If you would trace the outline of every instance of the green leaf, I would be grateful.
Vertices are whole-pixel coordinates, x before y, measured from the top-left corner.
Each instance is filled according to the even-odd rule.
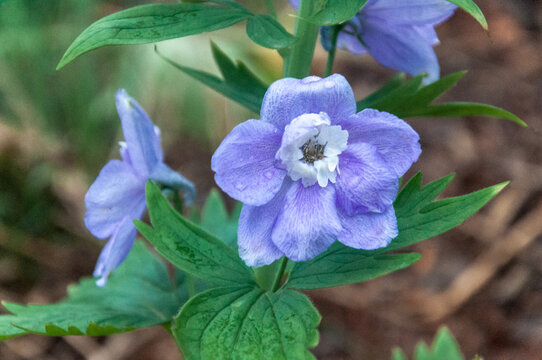
[[[447,0],[450,2],[458,6],[464,10],[476,19],[480,23],[483,28],[487,30],[488,26],[487,21],[483,13],[473,0]]]
[[[256,287],[227,287],[211,289],[194,297],[182,308],[172,328],[172,332],[186,360],[256,359],[315,359],[307,349],[316,346],[319,337],[316,329],[321,319],[317,311],[305,295],[291,290],[282,290],[272,294]]]
[[[392,360],[408,360],[406,356],[402,350],[398,348],[397,348],[393,350],[392,355]]]
[[[389,251],[402,248],[441,234],[458,226],[469,217],[475,213],[500,192],[509,182],[505,182],[466,195],[433,201],[436,196],[441,193],[451,180],[453,175],[442,178],[420,188],[422,174],[418,173],[402,190],[395,201],[394,206],[398,222],[399,236],[393,240],[387,248],[378,251]]]
[[[141,222],[136,222],[136,226],[142,235],[149,240],[160,254],[180,269],[194,276],[215,284],[228,285],[253,284],[253,273],[243,262],[235,251],[207,231],[189,221],[176,212],[163,195],[160,190],[153,182],[149,181],[146,186],[146,200],[153,228]]]
[[[306,20],[319,25],[333,25],[342,23],[349,20],[359,12],[367,2],[367,0],[319,0],[315,1],[314,10],[314,14]]]
[[[207,199],[203,208],[200,224],[203,228],[221,240],[229,246],[237,250],[237,234],[238,222],[240,211],[240,203],[238,203],[232,215],[230,216],[227,211],[223,200],[218,190],[212,189]]]
[[[503,109],[490,105],[478,103],[466,102],[450,102],[443,104],[429,106],[424,109],[421,109],[413,111],[404,115],[406,117],[446,117],[465,116],[482,115],[492,117],[500,118],[512,121],[526,128],[527,124],[517,116]]]
[[[368,251],[358,250],[350,248],[336,242],[329,250],[314,259],[304,262],[296,263],[291,273],[288,281],[286,285],[287,288],[306,289],[314,289],[330,287],[367,281],[410,266],[421,258],[421,254],[405,254],[375,255]]]
[[[447,186],[453,178],[452,174],[421,187],[422,175],[418,172],[404,187],[398,196],[394,204],[398,225],[399,235],[385,248],[369,251],[355,249],[336,243],[325,252],[313,259],[306,262],[296,263],[285,286],[289,288],[308,289],[331,287],[373,279],[409,266],[420,258],[420,254],[383,254],[390,251],[402,248],[441,234],[459,225],[466,219],[477,211],[502,190],[507,183],[496,185],[467,195],[433,201]]]
[[[162,55],[155,49],[158,55],[167,62],[179,70],[199,81],[227,97],[239,103],[255,113],[259,113],[265,93],[268,87],[241,62],[234,63],[222,50],[220,50],[216,44],[212,43],[212,49],[215,60],[224,78],[224,80],[214,75],[187,67],[181,65]]]
[[[111,14],[97,21],[91,25],[78,36],[70,46],[58,64],[57,69],[61,68],[79,56],[89,51],[103,46],[110,45],[145,44],[207,32],[213,31],[228,27],[249,18],[252,14],[242,7],[232,2],[221,2],[162,4],[152,4],[137,6]]]
[[[419,75],[408,81],[404,81],[405,77],[400,74],[387,83],[380,89],[375,92],[364,99],[357,102],[357,110],[360,111],[366,108],[371,108],[392,113],[401,118],[420,117],[444,117],[459,116],[482,115],[501,118],[512,121],[522,126],[528,126],[519,117],[505,110],[490,105],[466,102],[451,102],[442,104],[432,105],[432,102],[455,85],[467,72],[463,71],[448,75],[426,86],[422,86],[423,75]]]
[[[4,302],[3,304],[13,314],[0,316],[0,340],[28,333],[33,333],[53,336],[76,335],[99,336],[128,331],[169,322],[178,312],[182,304],[186,302],[187,296],[183,278],[179,278],[172,282],[164,263],[159,259],[141,242],[136,242],[123,264],[112,274],[104,288],[97,287],[94,279],[88,278],[68,288],[68,298],[56,304],[44,305],[30,305],[26,306]]]
[[[290,46],[295,42],[296,37],[286,31],[281,24],[269,15],[256,15],[249,18],[247,23],[246,30],[247,34],[252,41],[264,47],[274,49],[282,49]]]
[[[430,348],[423,342],[418,343],[415,350],[414,360],[464,360],[464,356],[462,355],[458,345],[453,336],[447,328],[443,327],[438,332],[431,348]],[[392,356],[392,360],[407,360],[406,355],[399,349],[394,349]]]

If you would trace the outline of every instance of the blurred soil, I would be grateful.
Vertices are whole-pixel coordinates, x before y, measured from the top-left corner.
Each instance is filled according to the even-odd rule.
[[[456,336],[468,360],[478,353],[488,360],[542,360],[542,117],[542,2],[534,0],[478,0],[491,26],[487,34],[469,17],[461,11],[437,30],[442,43],[437,49],[443,74],[469,69],[469,74],[442,100],[468,100],[497,105],[516,113],[530,125],[527,129],[505,121],[480,117],[430,119],[415,119],[410,122],[422,137],[423,155],[406,178],[423,169],[425,183],[454,172],[458,174],[444,195],[455,196],[508,180],[510,184],[499,197],[459,228],[413,247],[424,256],[418,263],[408,269],[362,284],[307,292],[322,314],[321,342],[314,352],[319,359],[389,359],[392,347],[400,346],[410,354],[419,338],[429,342],[440,326],[446,324]],[[39,141],[36,134],[12,131],[0,126],[0,168],[27,168],[29,163],[45,158],[53,163],[53,185],[43,190],[57,206],[50,220],[53,228],[38,232],[21,246],[15,244],[14,233],[4,226],[0,226],[0,246],[12,255],[0,258],[0,293],[3,300],[39,303],[56,301],[64,296],[66,285],[91,272],[100,248],[82,227],[83,195],[89,182],[63,158],[63,149]],[[0,360],[40,359],[91,359],[96,360],[181,359],[174,344],[161,327],[103,338],[51,338],[28,336],[10,340],[0,345]],[[191,179],[197,179],[199,194],[206,194],[213,185],[212,174],[209,168],[211,152],[195,140],[169,147],[170,163]],[[345,74],[353,84],[358,98],[373,91],[393,74],[366,57],[361,58],[340,52],[335,70]],[[42,238],[53,230],[62,237],[52,242]],[[324,54],[319,52],[315,71],[323,68]]]

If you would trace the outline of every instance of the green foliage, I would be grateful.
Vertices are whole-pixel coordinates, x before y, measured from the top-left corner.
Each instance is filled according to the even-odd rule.
[[[487,21],[484,15],[480,9],[473,0],[446,0],[458,6],[467,12],[477,20],[481,24],[483,28],[487,30],[488,26]]]
[[[221,240],[229,246],[237,250],[237,235],[238,221],[242,205],[241,203],[237,203],[232,214],[228,214],[223,200],[218,190],[213,189],[208,196],[202,211],[202,215],[199,224],[206,230]]]
[[[297,39],[285,30],[283,26],[272,17],[268,15],[256,15],[248,18],[246,29],[247,35],[256,43],[264,47],[274,49],[281,49],[290,46]]]
[[[430,348],[423,342],[419,343],[416,348],[413,360],[464,360],[464,357],[461,353],[458,345],[453,336],[447,328],[443,327],[438,332],[431,348]],[[403,351],[399,349],[394,349],[392,356],[392,360],[407,360],[407,358]]]
[[[227,97],[239,103],[254,112],[259,113],[261,106],[267,87],[263,82],[240,61],[234,62],[214,43],[211,44],[214,58],[221,72],[223,79],[211,74],[180,65],[158,53],[162,58],[177,69],[181,71]]]
[[[363,7],[366,4],[367,0],[317,0],[314,5],[313,12],[314,14],[307,19],[306,20],[319,25],[333,25],[342,23],[349,20],[357,14]]]
[[[387,83],[380,89],[357,103],[358,112],[366,108],[371,108],[392,113],[401,118],[418,117],[438,117],[459,116],[482,115],[503,118],[514,122],[522,126],[526,126],[525,122],[515,115],[505,110],[490,105],[467,102],[450,102],[442,104],[433,105],[432,102],[456,84],[467,72],[463,71],[448,75],[426,86],[422,86],[423,75],[414,76],[410,81],[405,81],[405,75],[399,74]]]
[[[283,290],[273,293],[250,286],[236,287],[215,288],[200,294],[193,298],[183,307],[172,328],[173,333],[184,357],[188,360],[213,359],[315,359],[306,348],[317,346],[319,336],[316,328],[320,321],[320,315],[305,295],[291,290]]]
[[[134,7],[114,13],[99,20],[92,24],[78,36],[70,46],[60,61],[57,68],[61,68],[79,56],[91,50],[108,45],[133,44],[142,44],[155,42],[218,30],[235,24],[250,17],[251,13],[234,2],[221,1],[213,3],[149,4]]]
[[[170,322],[180,307],[188,299],[182,274],[172,282],[164,263],[159,259],[141,242],[136,242],[126,260],[112,275],[104,289],[96,286],[95,279],[89,278],[83,280],[78,284],[68,288],[68,298],[56,304],[24,306],[6,302],[2,304],[13,314],[0,316],[0,340],[24,334],[33,333],[53,336],[76,335],[98,336],[112,334]]]
[[[146,188],[146,199],[152,225],[151,227],[141,222],[136,222],[137,227],[141,234],[151,242],[159,253],[181,270],[214,284],[227,285],[235,285],[253,283],[253,273],[243,262],[235,251],[207,231],[186,219],[176,212],[154,183],[148,182]]]
[[[421,188],[422,175],[418,172],[402,190],[395,201],[394,206],[398,222],[399,236],[393,240],[389,246],[383,249],[368,251],[353,249],[338,243],[334,244],[331,248],[314,259],[301,263],[297,263],[291,272],[289,280],[285,287],[303,289],[324,288],[369,280],[409,266],[420,258],[419,254],[382,254],[387,252],[405,247],[443,233],[459,225],[466,219],[477,211],[502,190],[507,183],[496,185],[467,195],[435,201],[433,200],[445,189],[452,179],[453,175],[446,176]]]

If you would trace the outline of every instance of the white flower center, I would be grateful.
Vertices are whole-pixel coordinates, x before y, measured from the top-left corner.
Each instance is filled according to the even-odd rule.
[[[295,181],[300,179],[305,187],[311,186],[318,182],[321,187],[327,186],[329,181],[335,183],[339,168],[339,155],[347,148],[348,132],[337,125],[331,126],[329,116],[323,112],[318,114],[312,113],[302,115],[294,119],[285,128],[281,146],[277,153],[277,158],[286,169],[291,179]]]

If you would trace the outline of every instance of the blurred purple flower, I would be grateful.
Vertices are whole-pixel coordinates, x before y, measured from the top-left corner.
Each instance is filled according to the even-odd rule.
[[[380,63],[393,69],[415,75],[426,73],[425,83],[432,83],[440,77],[440,67],[433,47],[439,43],[434,27],[449,18],[454,12],[457,7],[453,4],[445,0],[369,0],[358,14],[344,24],[337,38],[337,48],[347,50],[354,54],[360,54],[369,53]],[[321,27],[322,45],[328,50],[331,48],[330,27]],[[294,7],[298,6],[299,0],[290,0]]]
[[[184,193],[185,203],[190,204],[195,198],[195,189],[193,184],[163,163],[163,153],[161,148],[160,131],[151,121],[141,106],[122,89],[116,92],[116,103],[122,126],[125,142],[120,143],[122,160],[111,160],[105,165],[85,196],[86,212],[84,220],[86,226],[93,235],[101,239],[110,238],[99,257],[93,275],[99,277],[97,285],[104,286],[110,273],[120,265],[130,251],[136,236],[136,229],[132,221],[141,218],[146,208],[145,199],[145,185],[148,180],[154,180],[174,189],[181,189]]]
[[[356,114],[356,104],[351,87],[343,76],[336,74],[324,79],[314,76],[303,79],[284,78],[272,84],[265,95],[261,111],[261,120],[249,120],[236,126],[218,148],[212,158],[212,166],[217,184],[230,196],[244,203],[239,220],[238,238],[240,255],[249,266],[260,266],[269,264],[284,255],[294,261],[303,261],[314,257],[327,249],[336,239],[350,247],[369,250],[384,247],[397,235],[397,222],[392,204],[398,191],[398,180],[421,154],[418,135],[407,123],[391,114],[368,109]]]

